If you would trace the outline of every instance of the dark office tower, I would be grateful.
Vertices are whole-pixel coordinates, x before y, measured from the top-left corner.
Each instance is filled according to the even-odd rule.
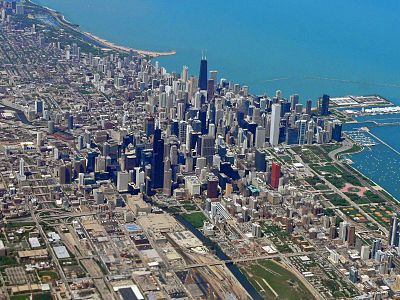
[[[348,230],[348,236],[347,238],[348,246],[353,247],[355,246],[356,239],[355,232],[355,226],[350,226]]]
[[[207,89],[207,100],[209,101],[214,97],[215,89],[215,84],[214,79],[210,79],[208,80]]]
[[[71,163],[67,163],[67,164],[60,166],[59,171],[59,176],[60,184],[70,184],[72,180],[72,165]]]
[[[158,129],[154,130],[154,135],[153,140],[156,141],[161,139],[161,129],[157,128]],[[154,143],[153,144],[154,146]],[[154,148],[153,149],[154,151]]]
[[[177,120],[173,120],[171,124],[171,135],[175,135],[177,138],[179,135],[179,121]]]
[[[155,121],[154,117],[149,116],[145,118],[144,127],[145,133],[147,137],[151,136],[153,133],[154,135]]]
[[[255,163],[256,171],[263,172],[267,171],[266,170],[266,154],[265,152],[258,149],[257,149],[255,153]]]
[[[397,215],[398,214],[394,213],[390,221],[389,238],[388,243],[390,246],[397,247],[399,244],[399,224],[398,220]]]
[[[245,116],[244,112],[239,110],[238,112],[237,110],[237,116],[236,116],[239,127],[242,127],[242,129],[245,123]]]
[[[95,169],[95,158],[98,157],[99,153],[97,152],[89,152],[87,155],[87,162],[86,171],[89,172],[93,172]]]
[[[199,136],[201,136],[201,133],[199,132],[192,132],[189,134],[190,146],[190,150],[192,150],[196,149],[196,147],[198,143]]]
[[[219,181],[218,177],[214,176],[209,176],[207,182],[207,197],[210,198],[218,198],[218,185]]]
[[[212,164],[213,156],[215,153],[215,138],[211,136],[208,136],[204,135],[199,137],[199,146],[201,147],[198,147],[199,151],[199,155],[206,158],[206,162],[208,166]]]
[[[377,251],[382,249],[382,241],[378,239],[376,240],[374,240],[371,251],[371,257],[374,258],[375,258],[375,255]]]
[[[68,129],[71,130],[73,129],[74,125],[74,119],[73,115],[69,115],[68,118]]]
[[[76,158],[73,164],[73,177],[74,179],[78,177],[79,173],[85,173],[86,171],[86,160],[81,158]]]
[[[35,103],[35,110],[36,114],[43,113],[44,108],[43,101],[41,100],[36,100]]]
[[[332,130],[332,139],[333,139],[339,142],[342,140],[342,123],[338,122],[336,122],[333,127]]]
[[[310,100],[307,100],[306,105],[306,115],[307,113],[310,117],[311,116],[312,110],[312,100],[308,99]]]
[[[207,61],[205,56],[202,56],[202,58],[200,64],[200,68],[199,77],[198,86],[200,89],[201,90],[207,90]]]
[[[151,171],[152,177],[151,175],[152,188],[157,189],[157,188],[161,188],[163,187],[164,165],[164,141],[161,137],[161,131],[158,127],[154,132],[153,149],[153,154],[151,166]]]
[[[325,116],[329,115],[329,107],[330,97],[328,95],[324,94],[319,100],[318,105],[320,115]]]
[[[299,95],[297,94],[292,95],[290,96],[290,100],[291,110],[294,110],[296,106],[299,102]]]
[[[207,132],[207,112],[206,108],[203,107],[198,113],[198,118],[201,122],[201,132],[202,134],[206,134]]]
[[[286,141],[287,144],[290,145],[297,144],[299,141],[299,129],[297,128],[287,128]]]

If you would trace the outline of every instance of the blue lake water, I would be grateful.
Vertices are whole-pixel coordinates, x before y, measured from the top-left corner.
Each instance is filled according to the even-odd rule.
[[[214,0],[191,1],[173,0],[33,0],[39,4],[48,6],[61,12],[72,22],[80,25],[82,29],[117,43],[135,48],[154,50],[177,50],[177,55],[157,59],[170,71],[180,71],[183,64],[188,65],[191,74],[198,75],[201,50],[206,49],[210,69],[219,70],[219,76],[250,86],[250,92],[272,94],[280,88],[286,97],[297,92],[302,102],[308,99],[314,100],[324,93],[334,96],[379,94],[400,105],[400,35],[398,31],[398,13],[400,9],[400,0],[342,0],[328,1],[306,0],[299,1],[287,0],[222,1]],[[400,166],[398,154],[383,145],[378,145],[369,150],[353,155],[354,166],[400,199],[399,183],[400,171],[393,166]],[[400,150],[400,139],[399,126],[371,127],[371,132],[396,149]],[[379,119],[379,116],[371,116],[364,119]]]
[[[400,114],[392,114],[390,115],[385,115],[365,116],[355,118],[361,123],[351,124],[346,124],[343,130],[355,130],[361,127],[368,127],[371,133],[391,147],[389,147],[374,138],[377,145],[356,154],[350,155],[351,160],[354,162],[353,167],[354,167],[361,172],[383,187],[396,198],[400,201],[400,172],[399,168],[400,164],[400,155],[395,151],[400,151],[400,127],[396,125],[377,126],[370,121],[374,121],[381,124],[383,123],[400,122]]]
[[[225,1],[211,0],[194,1],[172,0],[35,0],[35,2],[63,12],[70,21],[80,25],[83,30],[92,32],[111,41],[136,48],[159,50],[176,49],[177,55],[158,59],[170,71],[180,71],[185,63],[191,73],[197,75],[202,48],[208,50],[209,69],[218,69],[220,76],[239,83],[248,84],[253,92],[272,94],[280,88],[285,96],[298,92],[303,101],[309,98],[314,100],[324,93],[332,95],[359,94],[380,94],[391,99],[400,99],[400,59],[399,55],[400,39],[398,32],[398,14],[400,2],[396,0],[345,0],[327,1],[305,0],[300,1],[284,0]]]

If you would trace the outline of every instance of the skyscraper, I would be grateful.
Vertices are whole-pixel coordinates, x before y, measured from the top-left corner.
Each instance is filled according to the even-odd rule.
[[[199,79],[198,86],[200,89],[201,90],[207,90],[207,82],[208,84],[207,75],[207,60],[205,56],[203,54],[201,59],[200,66]]]
[[[41,100],[35,100],[35,112],[38,114],[43,113],[44,108],[43,101]]]
[[[184,65],[182,70],[182,74],[181,78],[183,82],[186,82],[188,79],[188,66]]]
[[[214,79],[210,79],[208,80],[207,89],[207,100],[211,100],[214,97],[215,85]]]
[[[154,132],[153,141],[153,154],[151,168],[151,174],[152,188],[157,189],[157,188],[161,188],[163,187],[164,165],[164,141],[161,137],[161,129],[157,128]]]
[[[377,251],[382,249],[382,241],[380,240],[374,240],[373,245],[372,243],[371,256],[373,258],[375,258],[375,255]]]
[[[318,103],[319,111],[320,115],[325,116],[329,115],[329,105],[330,99],[329,95],[324,94],[319,100]]]
[[[302,145],[306,143],[306,138],[307,124],[307,120],[299,120],[295,123],[298,123],[299,135],[299,140],[298,142],[301,146]]]
[[[341,239],[344,243],[347,239],[348,234],[348,230],[349,224],[346,222],[344,221],[339,224],[339,239]]]
[[[340,142],[342,138],[342,123],[339,121],[334,121],[332,131],[332,139],[336,140],[336,141]]]
[[[172,175],[171,162],[168,157],[165,161],[164,164],[164,169],[163,188],[163,194],[168,197],[171,196],[172,189]]]
[[[74,117],[73,115],[69,115],[68,118],[68,129],[71,130],[74,128]]]
[[[388,242],[390,246],[397,247],[399,244],[399,224],[398,220],[397,215],[398,214],[394,213],[391,219],[390,223],[389,236],[389,240]]]
[[[259,149],[258,148],[255,152],[255,163],[256,171],[266,172],[266,166],[267,165],[266,158],[266,152],[263,151]]]
[[[312,100],[308,99],[310,100],[307,100],[306,105],[306,115],[307,113],[310,117],[311,116],[312,110]]]
[[[22,179],[25,175],[24,170],[24,159],[22,158],[20,158],[19,165],[19,175]]]
[[[292,95],[290,96],[291,110],[294,110],[296,106],[299,102],[299,95],[297,94]]]
[[[281,166],[277,163],[273,162],[272,164],[271,173],[271,186],[274,188],[278,188],[279,184],[279,180],[281,175]]]
[[[279,135],[280,121],[281,105],[279,104],[273,104],[272,107],[271,117],[270,136],[270,142],[271,146],[277,146],[279,143]]]
[[[213,156],[215,153],[215,138],[211,136],[208,136],[204,135],[199,137],[199,141],[200,147],[198,147],[199,151],[199,155],[206,158],[207,164],[207,165],[211,165],[212,163]]]
[[[209,176],[207,180],[207,197],[210,198],[217,198],[218,196],[218,187],[219,181],[218,177],[214,176]]]
[[[218,71],[214,70],[212,70],[208,73],[210,73],[210,79],[213,79],[215,84],[216,82],[217,84]]]
[[[350,225],[352,226],[349,226],[348,231],[347,242],[349,247],[354,247],[356,242],[355,230],[355,226],[354,225]]]
[[[149,116],[145,118],[144,123],[144,127],[145,133],[148,137],[154,133],[155,124],[155,120],[154,117],[150,116]]]
[[[266,130],[262,126],[258,126],[256,129],[255,142],[255,147],[258,148],[262,148],[264,146],[266,137]]]

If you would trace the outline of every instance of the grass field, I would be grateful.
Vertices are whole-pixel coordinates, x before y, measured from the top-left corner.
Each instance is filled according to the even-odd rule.
[[[335,206],[348,206],[349,204],[349,202],[345,199],[340,196],[340,195],[332,193],[333,194],[325,194],[324,196]]]
[[[201,212],[192,212],[194,213],[184,214],[183,213],[182,217],[193,225],[194,227],[199,228],[203,226],[204,222],[205,221],[207,220],[206,216]]]
[[[393,212],[391,211],[389,207],[383,206],[365,206],[364,205],[363,210],[367,213],[379,223],[384,226],[388,228],[389,228],[390,224],[390,220],[392,216]]]
[[[59,278],[57,272],[49,270],[50,271],[41,271],[39,272],[39,276],[40,276],[42,280],[48,279],[53,280],[53,279],[57,280]]]
[[[337,165],[333,164],[326,164],[322,166],[315,166],[314,168],[321,174],[325,173],[331,174],[335,174],[339,175],[343,174],[343,172]]]
[[[310,300],[315,298],[294,274],[284,268],[279,264],[272,260],[263,260],[242,267],[242,271],[264,299],[295,300]]]

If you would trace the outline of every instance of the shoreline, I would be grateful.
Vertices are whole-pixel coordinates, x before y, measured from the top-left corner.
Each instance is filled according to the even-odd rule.
[[[136,49],[120,45],[118,45],[105,39],[99,37],[92,33],[88,32],[80,31],[82,34],[94,40],[100,44],[102,44],[108,48],[111,48],[118,51],[128,52],[132,51],[145,56],[153,57],[153,58],[161,56],[167,56],[176,54],[176,50],[160,51],[146,50],[140,49]]]
[[[67,20],[63,14],[51,8],[35,3],[31,0],[27,0],[27,2],[34,6],[38,7],[42,9],[55,18],[61,26],[65,26],[74,31],[82,35],[90,40],[95,44],[102,46],[106,49],[108,49],[127,53],[134,52],[142,56],[146,56],[152,58],[163,56],[168,56],[177,54],[176,50],[157,51],[155,50],[138,49],[116,44],[98,36],[92,33],[81,30],[80,26],[72,23]]]

